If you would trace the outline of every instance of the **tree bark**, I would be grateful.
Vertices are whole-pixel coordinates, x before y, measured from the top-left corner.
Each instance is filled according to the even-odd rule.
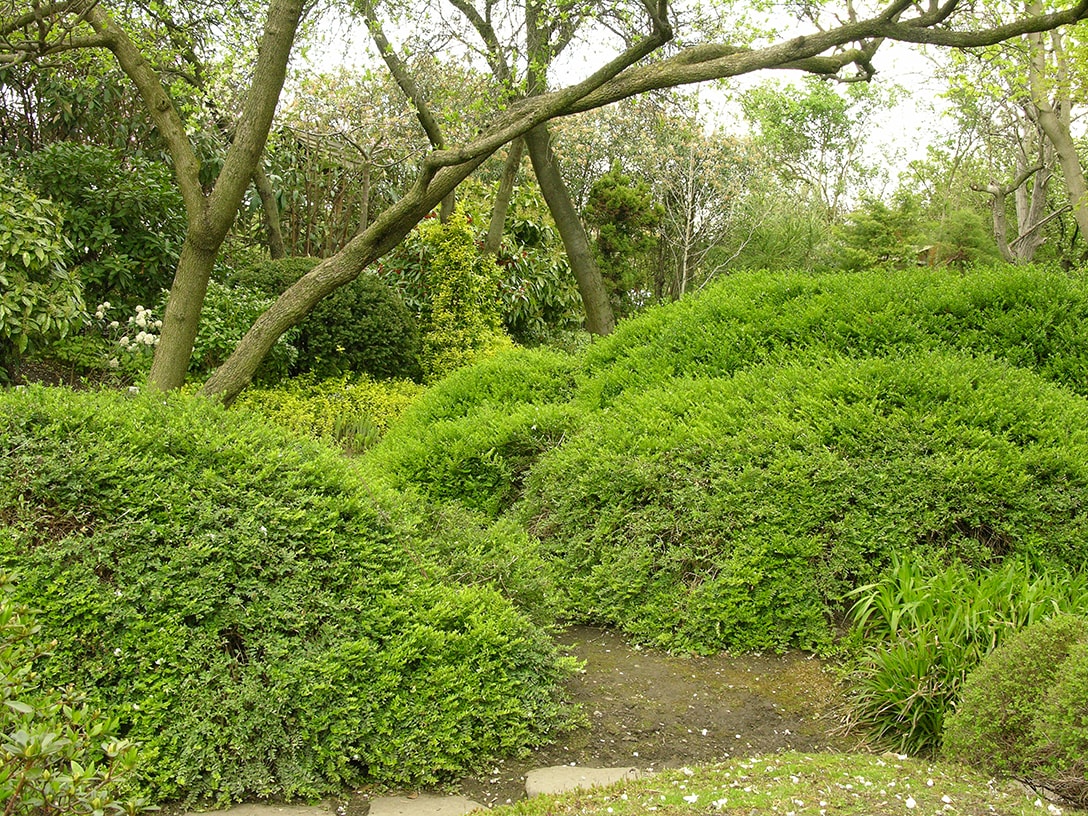
[[[1053,146],[1061,167],[1070,205],[1081,234],[1088,237],[1088,184],[1071,133],[1069,117],[1068,83],[1065,75],[1064,56],[1061,46],[1060,33],[1054,32],[1053,37],[1054,51],[1058,62],[1057,71],[1059,75],[1057,81],[1047,82],[1046,71],[1046,51],[1042,34],[1031,34],[1028,38],[1032,51],[1029,73],[1032,103],[1036,110],[1039,126]],[[1058,103],[1052,102],[1048,95],[1052,87],[1060,94]]]
[[[262,219],[265,230],[270,257],[274,259],[280,259],[287,257],[280,224],[280,213],[275,194],[270,181],[259,163],[253,175],[254,184],[262,203]]]
[[[489,228],[484,247],[484,251],[492,255],[497,255],[500,247],[506,218],[524,151],[524,139],[518,138],[511,142],[509,146],[503,173],[496,195],[489,224]]]
[[[583,225],[557,168],[550,145],[550,136],[546,125],[541,124],[525,135],[526,144],[540,188],[558,229],[572,270],[576,278],[586,316],[586,329],[593,334],[608,335],[615,329],[615,320],[603,279],[597,266]]]

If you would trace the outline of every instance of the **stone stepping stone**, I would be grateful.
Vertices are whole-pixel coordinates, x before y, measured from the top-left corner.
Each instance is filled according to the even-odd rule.
[[[240,804],[225,810],[196,814],[186,813],[185,816],[333,816],[334,811],[331,807],[323,806],[256,804]]]
[[[421,794],[413,797],[377,797],[371,800],[368,816],[459,816],[473,811],[485,809],[483,805],[461,796],[442,796]]]
[[[625,780],[634,780],[642,775],[639,769],[633,767],[617,768],[595,768],[565,765],[537,769],[527,773],[525,785],[526,795],[530,797],[545,794],[558,794],[570,791],[608,785]]]

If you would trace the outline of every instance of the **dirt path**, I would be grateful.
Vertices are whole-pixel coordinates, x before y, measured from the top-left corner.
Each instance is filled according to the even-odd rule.
[[[733,756],[787,749],[810,751],[850,746],[827,732],[838,723],[834,712],[840,698],[833,679],[816,660],[801,654],[703,658],[671,656],[654,650],[632,648],[622,637],[607,631],[575,626],[558,637],[585,665],[585,672],[570,681],[570,697],[582,705],[589,724],[562,737],[556,744],[537,750],[523,760],[500,762],[491,774],[463,779],[459,792],[480,803],[492,805],[522,798],[525,773],[533,768],[574,763],[584,766],[631,766],[643,769],[662,769],[715,761]]]

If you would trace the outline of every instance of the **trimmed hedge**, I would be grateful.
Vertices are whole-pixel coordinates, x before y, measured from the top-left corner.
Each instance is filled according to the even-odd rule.
[[[665,647],[685,649],[823,647],[832,639],[828,616],[850,588],[873,579],[896,553],[913,552],[983,564],[1014,554],[1071,566],[1088,561],[1088,431],[1088,403],[1030,373],[996,363],[944,354],[918,354],[901,359],[823,360],[759,368],[728,379],[673,380],[668,386],[630,394],[588,417],[582,429],[541,459],[528,476],[521,515],[555,564],[570,612],[581,618],[610,622]]]
[[[509,586],[529,599],[548,592],[536,570],[509,557],[525,540],[516,530],[484,529],[465,514],[454,531],[437,522],[443,514],[361,480],[348,461],[318,444],[290,436],[241,412],[227,412],[200,399],[33,389],[0,394],[0,568],[19,567],[18,596],[38,609],[43,636],[59,642],[44,671],[50,681],[88,688],[92,704],[119,711],[128,737],[141,743],[150,758],[140,769],[141,788],[157,799],[230,801],[253,796],[313,796],[368,782],[414,784],[434,781],[546,739],[568,716],[556,693],[566,669],[546,635],[493,587]]]

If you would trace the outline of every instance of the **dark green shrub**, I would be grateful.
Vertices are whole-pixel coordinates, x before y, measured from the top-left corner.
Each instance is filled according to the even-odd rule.
[[[830,616],[851,588],[874,579],[897,552],[960,559],[977,566],[1017,554],[1071,568],[1088,558],[1082,523],[1088,511],[1088,435],[1088,404],[1034,375],[991,362],[937,354],[918,354],[899,359],[823,360],[753,369],[730,378],[678,380],[617,399],[608,410],[585,415],[580,428],[539,459],[528,475],[521,514],[555,564],[571,615],[612,623],[660,645],[684,649],[822,647],[831,642]]]
[[[26,157],[27,180],[41,194],[66,207],[65,231],[71,242],[70,266],[78,266],[88,301],[94,304],[110,299],[130,305],[157,301],[161,290],[168,287],[176,268],[186,228],[184,204],[170,166],[94,145],[55,141]]]
[[[403,378],[417,380],[421,379],[420,358],[420,336],[414,320],[395,291],[373,275],[364,273],[351,283],[341,287],[322,300],[300,325],[298,370],[313,372],[317,377],[333,377],[348,373],[365,374],[377,378]]]
[[[272,304],[272,298],[265,297],[258,292],[240,285],[228,286],[213,280],[209,284],[201,313],[201,319],[189,367],[190,372],[198,376],[207,376],[227,359],[256,320]],[[253,379],[261,383],[273,383],[285,378],[298,356],[297,344],[300,329],[294,328],[282,335],[262,361]]]
[[[892,567],[880,580],[849,593],[857,599],[850,612],[852,626],[849,641],[861,650],[850,679],[848,730],[861,730],[879,743],[914,754],[933,754],[940,745],[944,721],[956,704],[965,678],[997,645],[1021,629],[1060,611],[1088,611],[1088,572],[1038,570],[1025,563],[1012,559],[993,569],[971,569],[960,563],[924,565],[895,557]]]
[[[85,687],[93,705],[134,704],[121,718],[128,737],[142,742],[151,758],[137,776],[143,789],[154,797],[227,801],[253,796],[313,796],[368,782],[407,784],[434,781],[541,740],[565,720],[555,694],[564,670],[548,638],[495,589],[509,585],[528,602],[543,591],[531,587],[532,564],[512,565],[517,540],[466,522],[449,531],[407,493],[393,493],[358,476],[350,462],[331,450],[198,399],[32,389],[0,394],[0,568],[17,563],[24,574],[17,593],[40,608],[41,632],[58,643],[46,667],[49,680]]]
[[[9,381],[21,356],[54,340],[64,337],[79,326],[85,316],[82,285],[76,272],[69,268],[68,256],[71,246],[64,233],[62,211],[56,204],[34,195],[0,169],[0,384]]]
[[[944,755],[988,772],[1009,775],[1055,791],[1080,807],[1088,803],[1088,617],[1062,614],[1024,629],[988,656],[966,681],[958,708],[948,720],[944,738]]]
[[[265,297],[276,298],[318,264],[321,259],[308,257],[292,257],[280,259],[263,259],[255,262],[240,264],[226,273],[230,282],[258,291]]]
[[[365,374],[379,379],[390,378],[420,379],[420,340],[417,326],[398,294],[380,279],[365,272],[350,283],[339,288],[321,300],[297,328],[298,335],[294,343],[300,353],[292,371],[312,373],[319,378],[337,377],[346,374]],[[289,258],[269,261],[235,270],[234,277],[238,283],[258,289],[274,299],[320,262],[314,258]]]

